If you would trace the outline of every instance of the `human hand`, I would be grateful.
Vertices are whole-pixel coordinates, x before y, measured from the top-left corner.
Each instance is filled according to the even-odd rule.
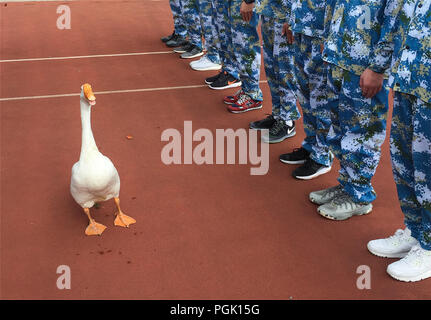
[[[293,33],[291,29],[289,24],[288,23],[284,23],[283,26],[282,34],[284,37],[284,34],[287,38],[289,44],[293,44],[294,40]]]
[[[383,84],[383,78],[384,80],[383,74],[377,73],[367,68],[362,74],[360,78],[360,86],[362,90],[363,96],[366,98],[371,98],[375,96],[382,88]]]
[[[254,3],[247,4],[247,3],[243,1],[240,8],[240,13],[242,17],[242,19],[246,22],[250,22],[252,18],[253,15]]]

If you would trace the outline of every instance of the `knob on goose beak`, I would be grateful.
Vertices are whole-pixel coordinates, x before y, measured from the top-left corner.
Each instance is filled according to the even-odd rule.
[[[96,98],[92,90],[92,88],[90,84],[87,83],[83,85],[83,90],[85,98],[89,101],[90,105],[92,105],[92,106],[96,104]]]

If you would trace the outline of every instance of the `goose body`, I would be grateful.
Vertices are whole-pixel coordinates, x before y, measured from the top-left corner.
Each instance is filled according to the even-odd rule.
[[[118,210],[114,224],[118,226],[128,227],[131,224],[136,222],[133,218],[129,217],[122,212],[119,204],[120,180],[119,175],[112,161],[98,150],[91,128],[91,107],[95,105],[95,97],[89,84],[84,84],[81,88],[80,105],[81,111],[82,133],[82,138],[81,151],[79,161],[74,164],[72,168],[70,188],[71,195],[74,199],[83,209],[89,219],[90,223],[86,230],[86,235],[100,235],[106,228],[104,225],[97,223],[91,218],[90,209],[95,203],[114,199]]]
[[[91,208],[97,202],[106,201],[119,196],[120,186],[120,179],[117,171],[111,160],[99,152],[93,154],[85,161],[79,161],[72,166],[71,193],[76,202],[82,207]]]

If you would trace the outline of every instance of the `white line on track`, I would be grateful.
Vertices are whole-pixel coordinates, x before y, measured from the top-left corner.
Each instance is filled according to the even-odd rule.
[[[111,94],[128,93],[145,92],[164,91],[169,90],[190,89],[207,87],[207,85],[191,85],[189,86],[165,87],[153,88],[131,89],[121,90],[103,91],[95,92],[95,95]],[[81,93],[70,93],[68,94],[60,94],[48,95],[32,96],[14,97],[4,98],[0,98],[0,102],[3,101],[29,100],[38,99],[57,98],[66,97],[79,96]],[[261,80],[260,83],[266,83],[266,80]]]
[[[112,94],[125,93],[144,92],[159,91],[167,90],[190,89],[196,88],[207,87],[207,85],[193,85],[189,86],[167,87],[154,88],[132,89],[122,90],[102,91],[98,92],[94,92],[95,95]],[[64,97],[79,96],[81,93],[72,93],[70,94],[64,94],[46,95],[36,96],[18,97],[4,98],[0,98],[0,101],[27,100],[34,99],[57,98],[60,97]]]
[[[19,62],[37,61],[62,60],[79,59],[94,58],[113,57],[130,56],[151,55],[166,54],[170,54],[175,53],[172,51],[160,51],[156,52],[138,52],[132,53],[110,54],[89,55],[77,56],[55,57],[35,58],[13,59],[4,60],[0,60],[0,63]]]

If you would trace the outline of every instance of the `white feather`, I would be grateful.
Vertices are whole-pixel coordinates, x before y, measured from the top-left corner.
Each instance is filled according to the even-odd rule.
[[[119,196],[120,186],[120,179],[117,171],[111,160],[107,157],[100,153],[95,143],[91,128],[91,107],[81,91],[81,109],[82,131],[82,144],[80,157],[79,161],[74,164],[72,168],[72,172],[70,189],[72,196],[79,205],[84,208],[91,208],[96,202],[105,201]]]

